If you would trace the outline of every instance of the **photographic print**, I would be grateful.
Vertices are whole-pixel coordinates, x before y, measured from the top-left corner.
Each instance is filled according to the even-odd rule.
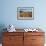
[[[17,10],[17,19],[24,20],[32,20],[34,17],[34,8],[32,7],[18,7]]]

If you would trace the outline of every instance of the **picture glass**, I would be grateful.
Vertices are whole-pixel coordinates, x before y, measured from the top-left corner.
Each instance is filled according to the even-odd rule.
[[[17,19],[33,19],[33,15],[34,17],[33,12],[33,7],[18,7],[17,12]]]

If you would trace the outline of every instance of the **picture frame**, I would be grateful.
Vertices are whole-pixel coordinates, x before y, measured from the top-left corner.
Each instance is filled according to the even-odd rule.
[[[17,10],[17,19],[20,20],[33,20],[34,18],[34,7],[18,7]]]

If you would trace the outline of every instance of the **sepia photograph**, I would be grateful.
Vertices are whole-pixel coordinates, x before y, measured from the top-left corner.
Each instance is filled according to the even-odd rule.
[[[30,19],[30,20],[34,19],[34,8],[32,7],[18,7],[17,10],[17,19],[23,20],[27,20]]]

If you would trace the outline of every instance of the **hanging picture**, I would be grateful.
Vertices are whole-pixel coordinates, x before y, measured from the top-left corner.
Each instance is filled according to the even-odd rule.
[[[34,19],[34,8],[32,7],[18,7],[17,10],[17,19],[20,20],[30,20]]]

